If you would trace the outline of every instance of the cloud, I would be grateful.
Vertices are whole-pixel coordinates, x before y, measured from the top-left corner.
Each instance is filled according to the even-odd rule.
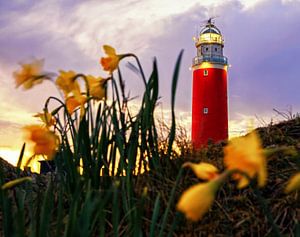
[[[188,69],[196,52],[195,48],[191,39],[195,32],[195,27],[201,25],[201,19],[207,19],[211,12],[221,16],[215,19],[217,25],[221,30],[225,38],[225,54],[232,66],[229,70],[229,106],[231,119],[235,119],[237,111],[248,115],[263,114],[267,111],[271,112],[273,108],[283,108],[291,106],[299,110],[299,94],[296,89],[300,86],[297,76],[300,70],[295,64],[295,59],[300,56],[299,44],[300,34],[298,17],[300,9],[300,4],[296,1],[290,2],[270,1],[255,2],[256,4],[246,8],[243,2],[235,1],[228,1],[213,8],[199,5],[193,7],[183,14],[173,15],[161,22],[165,27],[165,34],[153,40],[147,54],[157,55],[161,79],[161,94],[164,100],[168,103],[170,96],[171,77],[176,58],[181,48],[185,48],[177,94],[177,105],[179,109],[189,111],[191,102],[191,84],[192,78],[191,73]],[[143,59],[147,56],[143,54]]]
[[[273,107],[283,110],[292,107],[294,111],[299,111],[299,95],[297,91],[300,85],[298,78],[300,70],[295,61],[300,55],[299,45],[300,35],[299,22],[300,4],[296,1],[290,2],[270,1],[258,2],[254,6],[246,8],[238,1],[229,1],[213,9],[220,17],[215,19],[217,25],[221,30],[225,38],[225,54],[232,66],[229,70],[228,82],[229,86],[229,111],[230,119],[235,123],[234,130],[238,132],[238,127],[245,131],[246,118],[262,118],[269,122],[274,116]],[[165,107],[169,107],[172,74],[176,58],[181,48],[185,49],[177,92],[176,105],[177,112],[182,110],[187,112],[191,110],[191,98],[192,76],[188,68],[191,64],[191,59],[197,54],[191,39],[200,23],[200,19],[206,19],[212,9],[199,5],[182,14],[177,14],[163,20],[161,24],[165,26],[165,34],[151,41],[149,49],[142,56],[143,60],[148,55],[156,55],[159,67],[160,83],[160,94]],[[148,63],[152,60],[148,56]]]
[[[4,120],[0,120],[0,147],[5,147],[9,148],[13,147],[16,148],[20,148],[23,141],[22,135],[21,133],[20,124]]]
[[[229,90],[230,94],[239,95],[238,99],[229,97],[233,111],[242,111],[246,107],[250,113],[262,113],[263,111],[270,110],[275,107],[284,107],[290,104],[294,106],[299,106],[298,102],[300,98],[295,88],[300,86],[297,76],[300,70],[295,66],[294,59],[300,56],[300,48],[297,42],[300,38],[299,23],[300,4],[296,7],[294,6],[295,2],[288,4],[284,4],[279,1],[265,1],[255,8],[245,12],[238,12],[227,9],[228,15],[224,22],[224,31],[226,42],[226,52],[232,65],[229,72]]]

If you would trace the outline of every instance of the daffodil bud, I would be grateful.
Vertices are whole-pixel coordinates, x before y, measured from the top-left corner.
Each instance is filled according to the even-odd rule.
[[[210,180],[216,178],[218,175],[218,169],[213,165],[208,163],[202,162],[196,164],[189,162],[187,162],[183,164],[183,167],[187,167],[191,168],[197,177],[203,180]]]

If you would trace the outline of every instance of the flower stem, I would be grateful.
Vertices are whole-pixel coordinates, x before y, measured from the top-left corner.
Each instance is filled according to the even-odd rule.
[[[261,193],[257,187],[254,187],[250,182],[250,187],[253,189],[254,193],[257,197],[259,203],[262,208],[264,213],[267,218],[268,221],[272,227],[274,235],[274,236],[279,237],[281,236],[280,231],[278,227],[275,222],[270,209],[267,203],[266,202],[265,198],[261,195]]]
[[[133,54],[130,54],[128,55],[134,57],[137,63],[142,77],[145,87],[147,86],[147,84],[144,72],[140,62],[137,56]]]
[[[261,193],[257,187],[253,185],[251,177],[246,173],[237,169],[233,169],[228,171],[228,174],[231,175],[234,173],[237,173],[244,176],[245,177],[250,181],[249,185],[252,189],[254,193],[257,197],[259,204],[262,208],[265,215],[266,216],[269,223],[272,227],[274,234],[274,236],[279,237],[281,237],[281,235],[278,227],[275,222],[270,209],[265,199],[261,194]]]

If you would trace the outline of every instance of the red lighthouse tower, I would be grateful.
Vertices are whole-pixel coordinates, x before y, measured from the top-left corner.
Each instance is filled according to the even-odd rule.
[[[217,142],[228,138],[228,116],[227,93],[227,58],[223,54],[224,41],[220,31],[212,22],[212,19],[209,19],[205,27],[201,31],[199,37],[195,39],[195,43],[197,50],[197,56],[193,59],[193,63],[192,67],[193,71],[192,119],[192,140],[193,144],[196,149],[206,145],[209,140]]]

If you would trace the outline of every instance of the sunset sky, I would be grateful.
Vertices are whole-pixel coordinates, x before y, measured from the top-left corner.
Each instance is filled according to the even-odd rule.
[[[0,1],[0,155],[14,163],[23,141],[21,128],[26,124],[36,123],[36,119],[32,118],[33,113],[42,111],[45,100],[51,95],[58,95],[53,84],[46,82],[29,91],[24,91],[20,88],[16,89],[11,73],[18,69],[18,64],[36,58],[45,58],[45,71],[56,72],[60,69],[68,70],[106,77],[99,64],[99,59],[103,54],[101,46],[105,44],[113,45],[119,53],[133,52],[140,58],[148,76],[155,56],[157,58],[160,80],[160,110],[165,111],[167,117],[170,101],[171,81],[174,65],[180,50],[184,49],[176,100],[176,109],[179,123],[184,124],[190,130],[191,114],[191,99],[192,77],[190,69],[192,59],[197,53],[192,39],[199,31],[209,17],[215,17],[215,24],[221,31],[225,39],[224,55],[229,58],[228,86],[229,102],[229,128],[231,134],[236,135],[243,133],[252,118],[258,127],[267,124],[272,120],[285,119],[273,111],[274,108],[282,112],[295,114],[300,111],[300,65],[300,0],[294,0],[162,0],[105,0],[91,1],[57,0],[45,1],[14,0],[10,1]],[[126,62],[122,62],[121,66],[126,79],[126,88],[132,97],[139,96],[143,84],[139,78],[126,67]]]

